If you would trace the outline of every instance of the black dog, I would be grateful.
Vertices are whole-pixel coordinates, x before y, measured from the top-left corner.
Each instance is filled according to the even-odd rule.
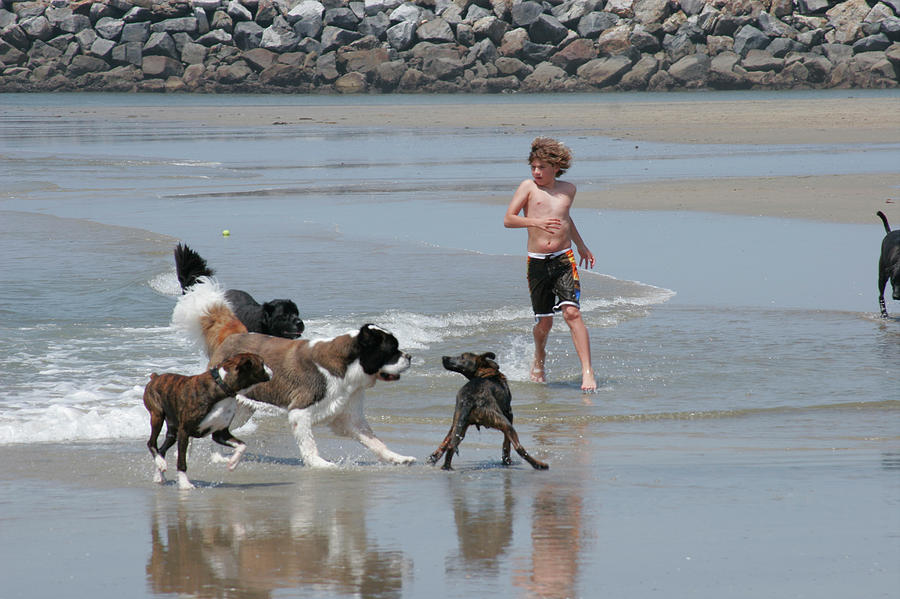
[[[886,216],[879,210],[877,214],[883,222],[886,234],[882,242],[879,264],[879,271],[878,284],[880,309],[882,317],[888,317],[885,304],[884,295],[886,284],[890,278],[892,286],[892,296],[894,300],[900,300],[900,230],[892,231]]]
[[[291,339],[300,337],[304,329],[297,305],[290,299],[277,299],[266,302],[261,305],[249,294],[240,290],[226,290],[226,298],[239,320],[247,327],[248,331]],[[187,246],[179,243],[174,250],[176,271],[182,293],[194,285],[200,276],[211,277],[215,271],[208,267],[205,260]]]
[[[514,447],[518,454],[536,469],[548,469],[548,465],[531,457],[521,445],[512,424],[511,395],[505,376],[500,372],[498,364],[494,361],[495,354],[488,352],[480,355],[467,352],[456,358],[446,356],[442,359],[444,368],[465,375],[469,380],[459,391],[456,398],[456,405],[450,430],[436,451],[429,456],[428,463],[435,464],[445,452],[446,456],[442,469],[451,470],[451,461],[469,426],[474,424],[478,429],[482,426],[502,431],[504,435],[502,450],[502,464],[510,465],[510,446]]]
[[[246,447],[244,443],[231,435],[229,429],[237,407],[236,395],[257,384],[269,381],[272,373],[259,355],[240,352],[202,374],[191,376],[171,373],[159,374],[153,373],[144,391],[143,401],[151,417],[151,434],[147,444],[156,466],[155,482],[165,482],[166,461],[165,454],[177,441],[178,486],[183,489],[194,488],[186,474],[186,455],[190,437],[199,438],[211,433],[215,442],[235,449],[227,465],[230,471],[236,467]],[[157,439],[165,422],[166,436],[162,446],[157,448]]]

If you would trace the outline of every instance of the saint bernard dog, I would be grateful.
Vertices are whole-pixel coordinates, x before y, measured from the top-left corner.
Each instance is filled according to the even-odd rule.
[[[239,397],[241,404],[249,409],[246,415],[236,415],[234,426],[238,428],[260,404],[268,404],[286,412],[304,464],[314,467],[333,467],[333,463],[320,457],[312,432],[313,424],[328,424],[336,434],[356,439],[385,462],[407,464],[414,463],[416,458],[395,453],[376,437],[365,417],[363,408],[364,390],[374,385],[377,380],[396,381],[410,365],[410,355],[398,349],[398,341],[394,335],[372,324],[366,324],[358,330],[330,339],[287,339],[249,332],[233,312],[221,287],[213,279],[203,277],[179,299],[173,313],[172,324],[203,345],[212,366],[235,354],[248,352],[260,355],[273,372],[271,380],[254,386]]]

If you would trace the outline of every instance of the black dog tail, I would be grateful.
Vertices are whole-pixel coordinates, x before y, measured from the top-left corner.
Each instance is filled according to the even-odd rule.
[[[891,232],[890,224],[889,226],[888,220],[884,213],[880,211],[876,212],[877,216],[879,216],[883,223],[887,234]]]
[[[185,244],[179,243],[174,250],[174,255],[177,277],[183,293],[195,284],[198,278],[202,276],[210,277],[214,274],[214,270],[208,267],[206,260]]]

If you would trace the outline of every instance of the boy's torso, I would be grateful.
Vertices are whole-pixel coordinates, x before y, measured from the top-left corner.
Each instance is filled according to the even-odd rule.
[[[536,253],[549,253],[567,249],[571,244],[571,221],[569,213],[573,201],[575,190],[574,185],[561,181],[556,181],[552,190],[548,190],[533,183],[526,203],[524,212],[526,217],[535,218],[546,218],[557,217],[561,223],[560,228],[551,233],[535,227],[529,227],[528,251]]]

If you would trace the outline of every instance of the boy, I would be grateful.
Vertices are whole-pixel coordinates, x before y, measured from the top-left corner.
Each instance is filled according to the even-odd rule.
[[[576,191],[574,184],[556,179],[570,167],[572,158],[570,150],[563,144],[550,138],[538,137],[533,141],[529,158],[532,178],[521,183],[513,196],[504,218],[504,226],[508,228],[528,228],[528,282],[536,323],[533,330],[535,345],[534,360],[531,371],[531,381],[545,382],[544,370],[546,342],[553,323],[553,313],[560,310],[570,329],[574,345],[582,366],[582,391],[595,392],[597,387],[591,363],[589,334],[580,313],[580,285],[572,245],[576,246],[580,257],[579,264],[593,268],[595,259],[581,237],[570,215],[570,210]]]

